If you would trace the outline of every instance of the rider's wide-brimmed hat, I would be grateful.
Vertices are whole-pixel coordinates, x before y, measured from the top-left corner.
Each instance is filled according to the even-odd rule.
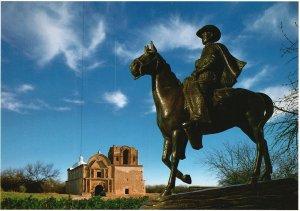
[[[205,25],[205,26],[201,28],[197,31],[196,35],[202,39],[202,35],[203,33],[208,31],[213,33],[213,36],[212,41],[214,42],[218,41],[221,37],[221,33],[219,29],[216,26],[212,25]]]

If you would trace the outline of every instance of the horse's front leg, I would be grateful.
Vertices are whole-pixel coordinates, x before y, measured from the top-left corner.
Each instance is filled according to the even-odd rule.
[[[163,193],[161,194],[162,196],[171,195],[174,188],[175,188],[175,184],[176,178],[177,169],[179,162],[178,153],[179,149],[177,148],[180,135],[180,130],[174,130],[172,136],[172,153],[171,166],[171,170],[169,178],[168,184],[165,189]]]
[[[170,139],[169,138],[165,138],[164,143],[162,159],[163,163],[171,170],[172,166],[170,159],[170,158],[172,151],[172,143]],[[183,173],[179,170],[177,168],[176,177],[179,179],[184,182],[188,184],[191,184],[192,182],[190,175],[186,174],[187,175],[183,175]]]

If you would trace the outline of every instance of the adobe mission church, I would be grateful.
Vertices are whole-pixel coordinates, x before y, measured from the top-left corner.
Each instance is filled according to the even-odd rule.
[[[81,155],[78,163],[77,161],[72,167],[68,169],[68,179],[66,182],[66,192],[69,194],[88,196],[100,195],[104,191],[107,196],[112,195],[145,195],[145,184],[143,176],[143,166],[138,164],[138,152],[134,147],[122,146],[120,147],[113,145],[110,149],[107,157],[99,152],[91,156],[86,163],[83,161],[83,157]]]

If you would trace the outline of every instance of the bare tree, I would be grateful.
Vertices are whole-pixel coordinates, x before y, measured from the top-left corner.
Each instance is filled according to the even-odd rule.
[[[39,161],[38,161],[34,164],[29,164],[25,166],[24,171],[24,172],[27,182],[32,190],[30,191],[35,192],[43,192],[43,186],[47,181],[51,181],[56,179],[59,175],[60,173],[58,169],[54,169],[52,164],[45,164]]]
[[[9,168],[11,169],[8,169],[1,171],[1,188],[5,191],[21,191],[22,187],[25,187],[25,180],[24,171],[21,169],[15,169]]]
[[[298,147],[298,69],[290,71],[289,82],[286,86],[289,87],[290,91],[288,95],[282,98],[275,102],[275,114],[277,115],[268,125],[269,131],[274,134],[275,134],[275,138],[273,146],[280,149],[281,152],[284,153],[288,151],[292,151],[297,157]],[[298,55],[298,40],[292,40],[285,32],[283,26],[281,22],[281,30],[283,35],[285,39],[285,42],[280,50],[282,53],[282,57],[288,57],[288,63],[297,61]],[[298,28],[298,24],[296,22],[294,26]]]
[[[224,146],[225,150],[215,150],[206,155],[206,163],[211,169],[216,171],[219,179],[219,185],[227,185],[240,184],[247,183],[252,175],[252,171],[254,166],[255,158],[255,148],[250,146],[246,144],[242,144],[240,143],[234,146],[232,146],[225,142]]]
[[[253,172],[255,162],[256,154],[256,149],[255,145],[251,146],[245,143],[240,143],[233,145],[227,143],[223,144],[225,149],[221,150],[215,150],[206,154],[206,165],[208,166],[217,173],[218,181],[220,185],[226,185],[243,184],[249,182]],[[297,158],[293,156],[289,153],[281,154],[283,153],[272,153],[271,159],[273,166],[273,171],[272,178],[274,179],[291,177],[293,178],[297,177],[298,165]],[[264,171],[264,162],[261,170]]]

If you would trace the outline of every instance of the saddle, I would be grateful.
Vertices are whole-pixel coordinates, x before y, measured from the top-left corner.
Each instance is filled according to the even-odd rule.
[[[214,107],[218,105],[220,105],[226,103],[227,100],[237,95],[240,93],[240,89],[231,88],[225,87],[227,88],[223,88],[214,90],[213,95],[211,100]]]

